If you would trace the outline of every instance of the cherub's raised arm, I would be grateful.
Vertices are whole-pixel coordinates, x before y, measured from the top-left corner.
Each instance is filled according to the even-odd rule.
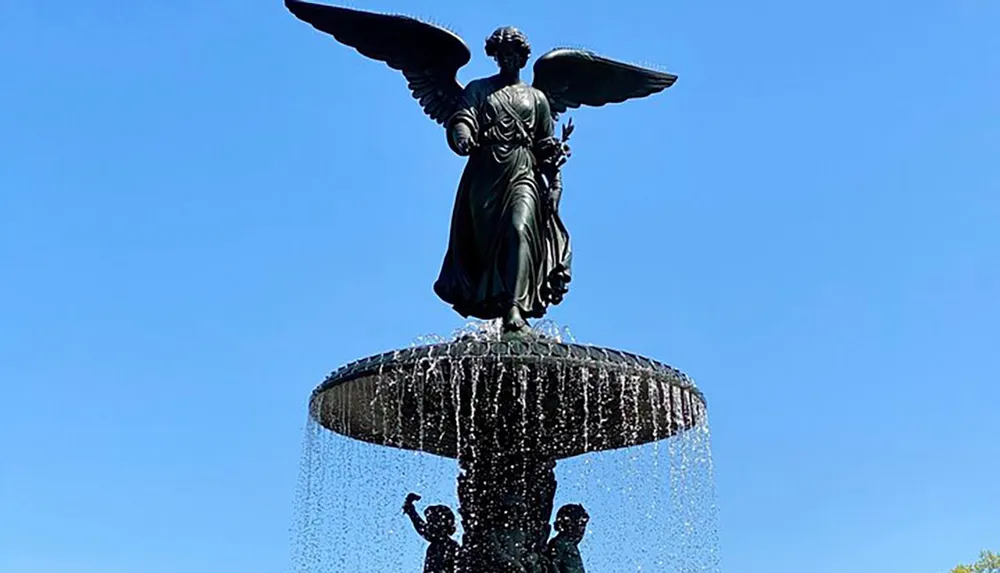
[[[410,493],[404,502],[403,511],[410,519],[417,533],[426,539],[426,523],[414,506],[414,502],[420,499],[420,495]]]

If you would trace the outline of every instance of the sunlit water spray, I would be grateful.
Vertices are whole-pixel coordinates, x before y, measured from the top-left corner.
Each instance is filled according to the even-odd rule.
[[[585,388],[583,437],[588,447],[613,440],[603,428],[615,415],[627,418],[613,423],[615,432],[625,432],[625,439],[637,441],[641,432],[659,434],[667,428],[650,428],[638,420],[647,412],[669,407],[692,417],[687,430],[668,438],[641,445],[588,453],[557,462],[555,508],[567,503],[583,503],[590,515],[589,530],[580,548],[588,572],[660,571],[682,573],[719,572],[717,517],[708,417],[695,395],[681,387],[656,386],[657,390],[643,391],[644,378],[621,370],[589,367],[581,375],[594,377]],[[338,572],[374,573],[422,571],[426,542],[415,533],[400,507],[410,491],[421,494],[418,509],[437,503],[451,506],[458,518],[457,461],[437,455],[374,445],[333,433],[320,425],[313,410],[306,426],[294,524],[294,571],[303,573]],[[375,389],[361,401],[346,388],[335,410],[344,414],[344,427],[359,419],[378,420],[383,442],[403,444],[414,423],[420,428],[417,450],[433,444],[454,441],[470,455],[477,456],[475,426],[467,421],[501,414],[498,400],[466,395],[480,387],[489,390],[489,380],[463,384],[463,377],[478,378],[487,373],[473,364],[465,368],[447,367],[455,356],[427,356],[416,377],[386,368],[377,370]],[[579,373],[568,369],[543,380],[533,378],[531,370],[511,372],[519,390],[517,408],[544,416],[541,398],[530,393],[532,385],[559,384],[558,392],[570,392]],[[498,323],[470,322],[448,339],[421,336],[411,349],[463,339],[497,343],[502,333]],[[441,392],[441,404],[418,402],[415,407],[403,407],[406,392],[423,395],[437,375],[450,386],[451,395]],[[568,330],[548,321],[539,321],[534,328],[555,343],[575,343]],[[458,409],[447,407],[452,400],[493,411],[458,414]],[[455,417],[451,426],[434,420],[444,411]],[[653,415],[651,424],[668,426],[673,421]],[[353,408],[370,409],[358,418]],[[444,435],[449,426],[456,435],[453,439]],[[460,519],[457,541],[463,534]]]

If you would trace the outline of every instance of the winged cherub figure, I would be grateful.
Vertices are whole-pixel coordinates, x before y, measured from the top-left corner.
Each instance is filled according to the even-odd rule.
[[[428,116],[445,127],[449,148],[468,159],[460,182],[452,216],[449,246],[434,291],[460,314],[488,320],[502,318],[506,332],[520,332],[527,328],[526,319],[542,317],[550,304],[559,304],[569,288],[571,255],[569,237],[558,212],[562,189],[560,168],[570,153],[566,141],[572,126],[557,139],[553,127],[559,113],[582,105],[597,106],[643,97],[664,90],[675,82],[676,76],[611,60],[583,50],[555,49],[535,60],[533,84],[524,84],[520,75],[532,52],[526,36],[514,27],[500,27],[485,41],[486,54],[497,61],[499,73],[461,86],[456,72],[472,59],[468,46],[452,32],[405,16],[385,15],[294,0],[285,0],[286,6],[298,18],[373,59],[402,72],[413,95]]]

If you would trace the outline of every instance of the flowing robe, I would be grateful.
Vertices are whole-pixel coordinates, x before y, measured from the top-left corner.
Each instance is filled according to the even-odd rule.
[[[553,137],[553,120],[546,95],[526,84],[503,85],[497,77],[472,81],[466,88],[459,108],[447,124],[449,145],[457,152],[456,141],[461,133],[470,134],[477,145],[470,154],[458,188],[451,224],[449,246],[434,290],[442,300],[450,304],[463,316],[489,319],[500,318],[515,304],[526,318],[544,316],[548,304],[558,304],[567,290],[570,274],[571,253],[568,234],[559,217],[556,205],[548,200],[549,189],[561,186],[557,169],[541,175],[540,149],[550,149]]]

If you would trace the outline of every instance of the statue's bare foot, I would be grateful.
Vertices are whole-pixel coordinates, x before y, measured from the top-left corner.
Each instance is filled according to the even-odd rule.
[[[505,332],[520,332],[527,329],[528,325],[524,318],[521,315],[519,308],[515,304],[508,312],[503,321],[503,327]]]

